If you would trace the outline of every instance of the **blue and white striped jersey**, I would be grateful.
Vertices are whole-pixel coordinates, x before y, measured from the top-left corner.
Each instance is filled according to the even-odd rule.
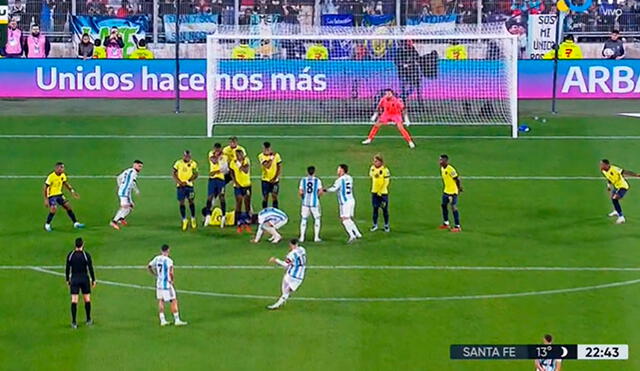
[[[558,369],[559,365],[562,361],[558,359],[540,359],[539,362],[542,367],[545,371],[555,371]]]
[[[287,269],[286,274],[293,278],[300,280],[304,279],[306,267],[306,251],[303,246],[298,246],[297,248],[291,251],[287,254],[286,261],[288,265]]]
[[[336,180],[332,186],[326,191],[331,192],[336,192],[338,197],[339,204],[341,205],[351,201],[355,202],[353,190],[353,181],[352,177],[348,174],[344,174]]]
[[[320,207],[319,198],[319,192],[322,188],[322,184],[321,180],[314,176],[308,176],[301,179],[299,185],[299,190],[302,191],[302,206],[311,207]]]
[[[118,190],[118,197],[130,197],[132,190],[137,187],[137,180],[138,172],[133,168],[129,168],[120,173],[117,178]]]
[[[273,207],[269,207],[260,211],[258,215],[258,223],[261,224],[268,222],[275,224],[288,219],[287,215],[281,210]]]
[[[157,282],[156,287],[159,289],[171,289],[170,275],[170,271],[173,266],[173,261],[170,257],[162,255],[158,255],[151,260],[148,265],[154,268],[157,274]]]

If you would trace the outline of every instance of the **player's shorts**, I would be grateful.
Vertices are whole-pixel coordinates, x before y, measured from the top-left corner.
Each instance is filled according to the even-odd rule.
[[[403,123],[403,119],[402,114],[383,114],[379,117],[378,121],[379,123],[386,124],[392,122],[396,124],[401,124]]]
[[[298,279],[294,278],[287,274],[285,274],[283,278],[282,285],[282,289],[283,293],[288,288],[292,291],[296,291],[300,286],[302,284],[303,280]]]
[[[388,206],[388,194],[379,195],[375,193],[372,193],[372,205],[375,209],[380,207],[384,208]]]
[[[320,207],[316,207],[302,206],[301,209],[301,214],[302,218],[308,218],[310,214],[316,219],[320,218],[321,216],[321,212]]]
[[[195,198],[195,194],[194,187],[190,186],[180,186],[182,187],[177,187],[177,197],[178,201],[182,201],[186,199],[192,200]]]
[[[354,214],[355,206],[355,201],[351,200],[353,201],[348,201],[343,204],[340,204],[339,210],[340,212],[340,217],[343,218],[353,218]]]
[[[626,194],[628,190],[628,189],[623,188],[619,188],[619,189],[614,188],[613,190],[612,188],[612,198],[614,195],[618,195],[618,199],[622,199]]]
[[[208,181],[208,196],[218,197],[220,194],[224,194],[225,184],[226,184],[224,179],[212,178],[211,177]]]
[[[120,204],[120,206],[129,206],[133,204],[133,203],[130,196],[119,196]]]
[[[170,302],[176,299],[176,294],[174,289],[172,285],[169,285],[167,289],[156,288],[156,296],[157,300],[162,300],[165,302]]]
[[[453,206],[457,205],[458,201],[458,194],[451,194],[443,193],[442,198],[442,203],[443,205],[447,205],[449,202]]]
[[[224,179],[225,185],[232,181],[233,179],[230,173],[226,173],[228,174],[225,174]]]
[[[82,293],[83,294],[90,294],[91,292],[91,284],[89,279],[87,278],[83,278],[79,279],[71,279],[70,284],[70,294],[74,295],[78,295],[81,291]]]
[[[243,197],[247,196],[251,194],[251,186],[247,187],[234,187],[234,193],[236,197],[240,196]]]
[[[56,195],[58,196],[54,196],[48,197],[49,206],[51,207],[55,207],[56,205],[60,205],[60,206],[64,205],[67,201],[64,195]]]
[[[262,180],[262,193],[263,197],[271,193],[276,194],[280,193],[279,192],[279,182],[272,183],[267,181]]]

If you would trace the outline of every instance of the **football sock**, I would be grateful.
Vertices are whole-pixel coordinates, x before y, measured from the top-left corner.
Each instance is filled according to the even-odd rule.
[[[460,224],[459,211],[457,210],[453,210],[453,214],[455,226],[459,226]]]
[[[91,302],[85,302],[85,306],[86,320],[89,321],[91,320]]]
[[[257,230],[256,235],[254,239],[257,242],[259,242],[263,234],[263,229],[262,227],[258,227]]]
[[[623,216],[622,209],[620,203],[618,199],[612,199],[612,202],[614,206],[615,211],[617,212],[619,216]]]
[[[383,216],[385,225],[389,225],[389,216],[388,205],[385,205],[383,208]]]
[[[222,213],[222,215],[225,215],[226,213],[226,202],[224,201],[220,201],[220,206]]]
[[[51,224],[51,222],[53,219],[55,214],[51,213],[49,213],[46,220],[46,224]]]
[[[181,321],[180,319],[179,312],[174,312],[176,313],[173,313],[174,320],[177,321]]]
[[[373,225],[377,225],[378,221],[379,213],[378,207],[374,207],[373,210],[373,214],[372,219],[373,221]]]
[[[77,303],[71,303],[71,308],[72,322],[75,323],[76,323],[77,305]]]
[[[166,322],[165,314],[163,313],[159,313],[159,317],[161,322]]]
[[[67,210],[67,213],[69,217],[73,223],[76,223],[77,221],[76,217],[73,211],[71,210]]]
[[[212,201],[213,200],[207,199],[205,209],[205,215],[211,215]]]
[[[192,218],[195,218],[196,216],[195,204],[194,203],[190,203],[189,206],[190,211]]]
[[[267,199],[263,199],[262,204],[262,208],[264,209],[268,207],[268,201]]]
[[[275,208],[279,208],[279,203],[277,199],[272,201],[272,206]]]
[[[354,220],[348,219],[346,225],[352,234],[354,236],[359,238],[362,236],[360,232],[357,227],[353,221]]]
[[[373,140],[377,134],[380,128],[379,126],[374,125],[371,129],[369,135],[368,133],[368,138],[369,140]]]
[[[306,232],[307,224],[307,218],[302,218],[300,224],[300,237],[303,238],[304,238]]]
[[[277,231],[274,227],[265,225],[264,224],[263,229],[266,231],[272,236],[274,237],[278,236],[278,232]]]
[[[319,239],[321,225],[321,221],[320,218],[318,218],[314,220],[314,234],[316,239]]]
[[[441,206],[442,210],[443,221],[447,224],[449,220],[448,209],[447,205],[446,204],[442,204]]]
[[[351,228],[349,222],[351,221],[349,220],[342,220],[342,223],[346,231],[350,238],[354,238],[356,237]]]
[[[412,141],[412,139],[410,135],[404,126],[405,125],[399,124],[398,123],[397,127],[405,141],[408,143]]]
[[[186,209],[185,205],[180,205],[179,210],[180,208],[180,214],[183,220],[187,219],[186,218]]]

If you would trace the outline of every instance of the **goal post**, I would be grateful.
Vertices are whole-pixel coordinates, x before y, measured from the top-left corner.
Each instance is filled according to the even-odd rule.
[[[450,27],[388,27],[370,28],[330,27],[303,29],[280,24],[257,29],[250,26],[222,27],[207,37],[207,135],[212,136],[215,125],[370,125],[379,100],[389,88],[405,102],[405,119],[414,125],[510,125],[513,138],[518,136],[517,67],[518,39],[506,31],[503,24],[489,24],[479,28],[475,25],[454,25]]]

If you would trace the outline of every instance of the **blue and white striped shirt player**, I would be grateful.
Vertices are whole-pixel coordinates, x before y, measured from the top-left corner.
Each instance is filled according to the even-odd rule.
[[[321,180],[314,176],[308,176],[301,179],[299,185],[299,190],[302,191],[302,206],[313,208],[320,207],[319,196],[319,192],[322,188],[322,184]]]
[[[172,290],[173,288],[172,283],[170,277],[171,268],[173,267],[173,261],[170,257],[162,255],[158,255],[151,260],[148,265],[155,269],[157,275],[157,279],[156,288],[160,290]]]
[[[122,198],[130,198],[132,190],[137,188],[137,180],[138,172],[133,168],[128,168],[118,175],[117,179],[118,189],[118,196]]]
[[[287,221],[288,219],[287,215],[281,210],[273,207],[269,207],[262,210],[258,213],[258,223],[263,224],[267,222],[271,222],[271,224],[275,226]]]
[[[303,246],[299,246],[292,250],[287,254],[285,262],[288,264],[286,274],[292,278],[302,281],[305,277],[306,265],[306,251]]]
[[[353,178],[349,174],[341,175],[327,191],[330,192],[336,192],[340,206],[351,202],[355,203],[355,200],[353,190]]]
[[[557,371],[562,361],[563,360],[557,359],[541,359],[539,360],[540,368],[541,366],[544,371]]]

